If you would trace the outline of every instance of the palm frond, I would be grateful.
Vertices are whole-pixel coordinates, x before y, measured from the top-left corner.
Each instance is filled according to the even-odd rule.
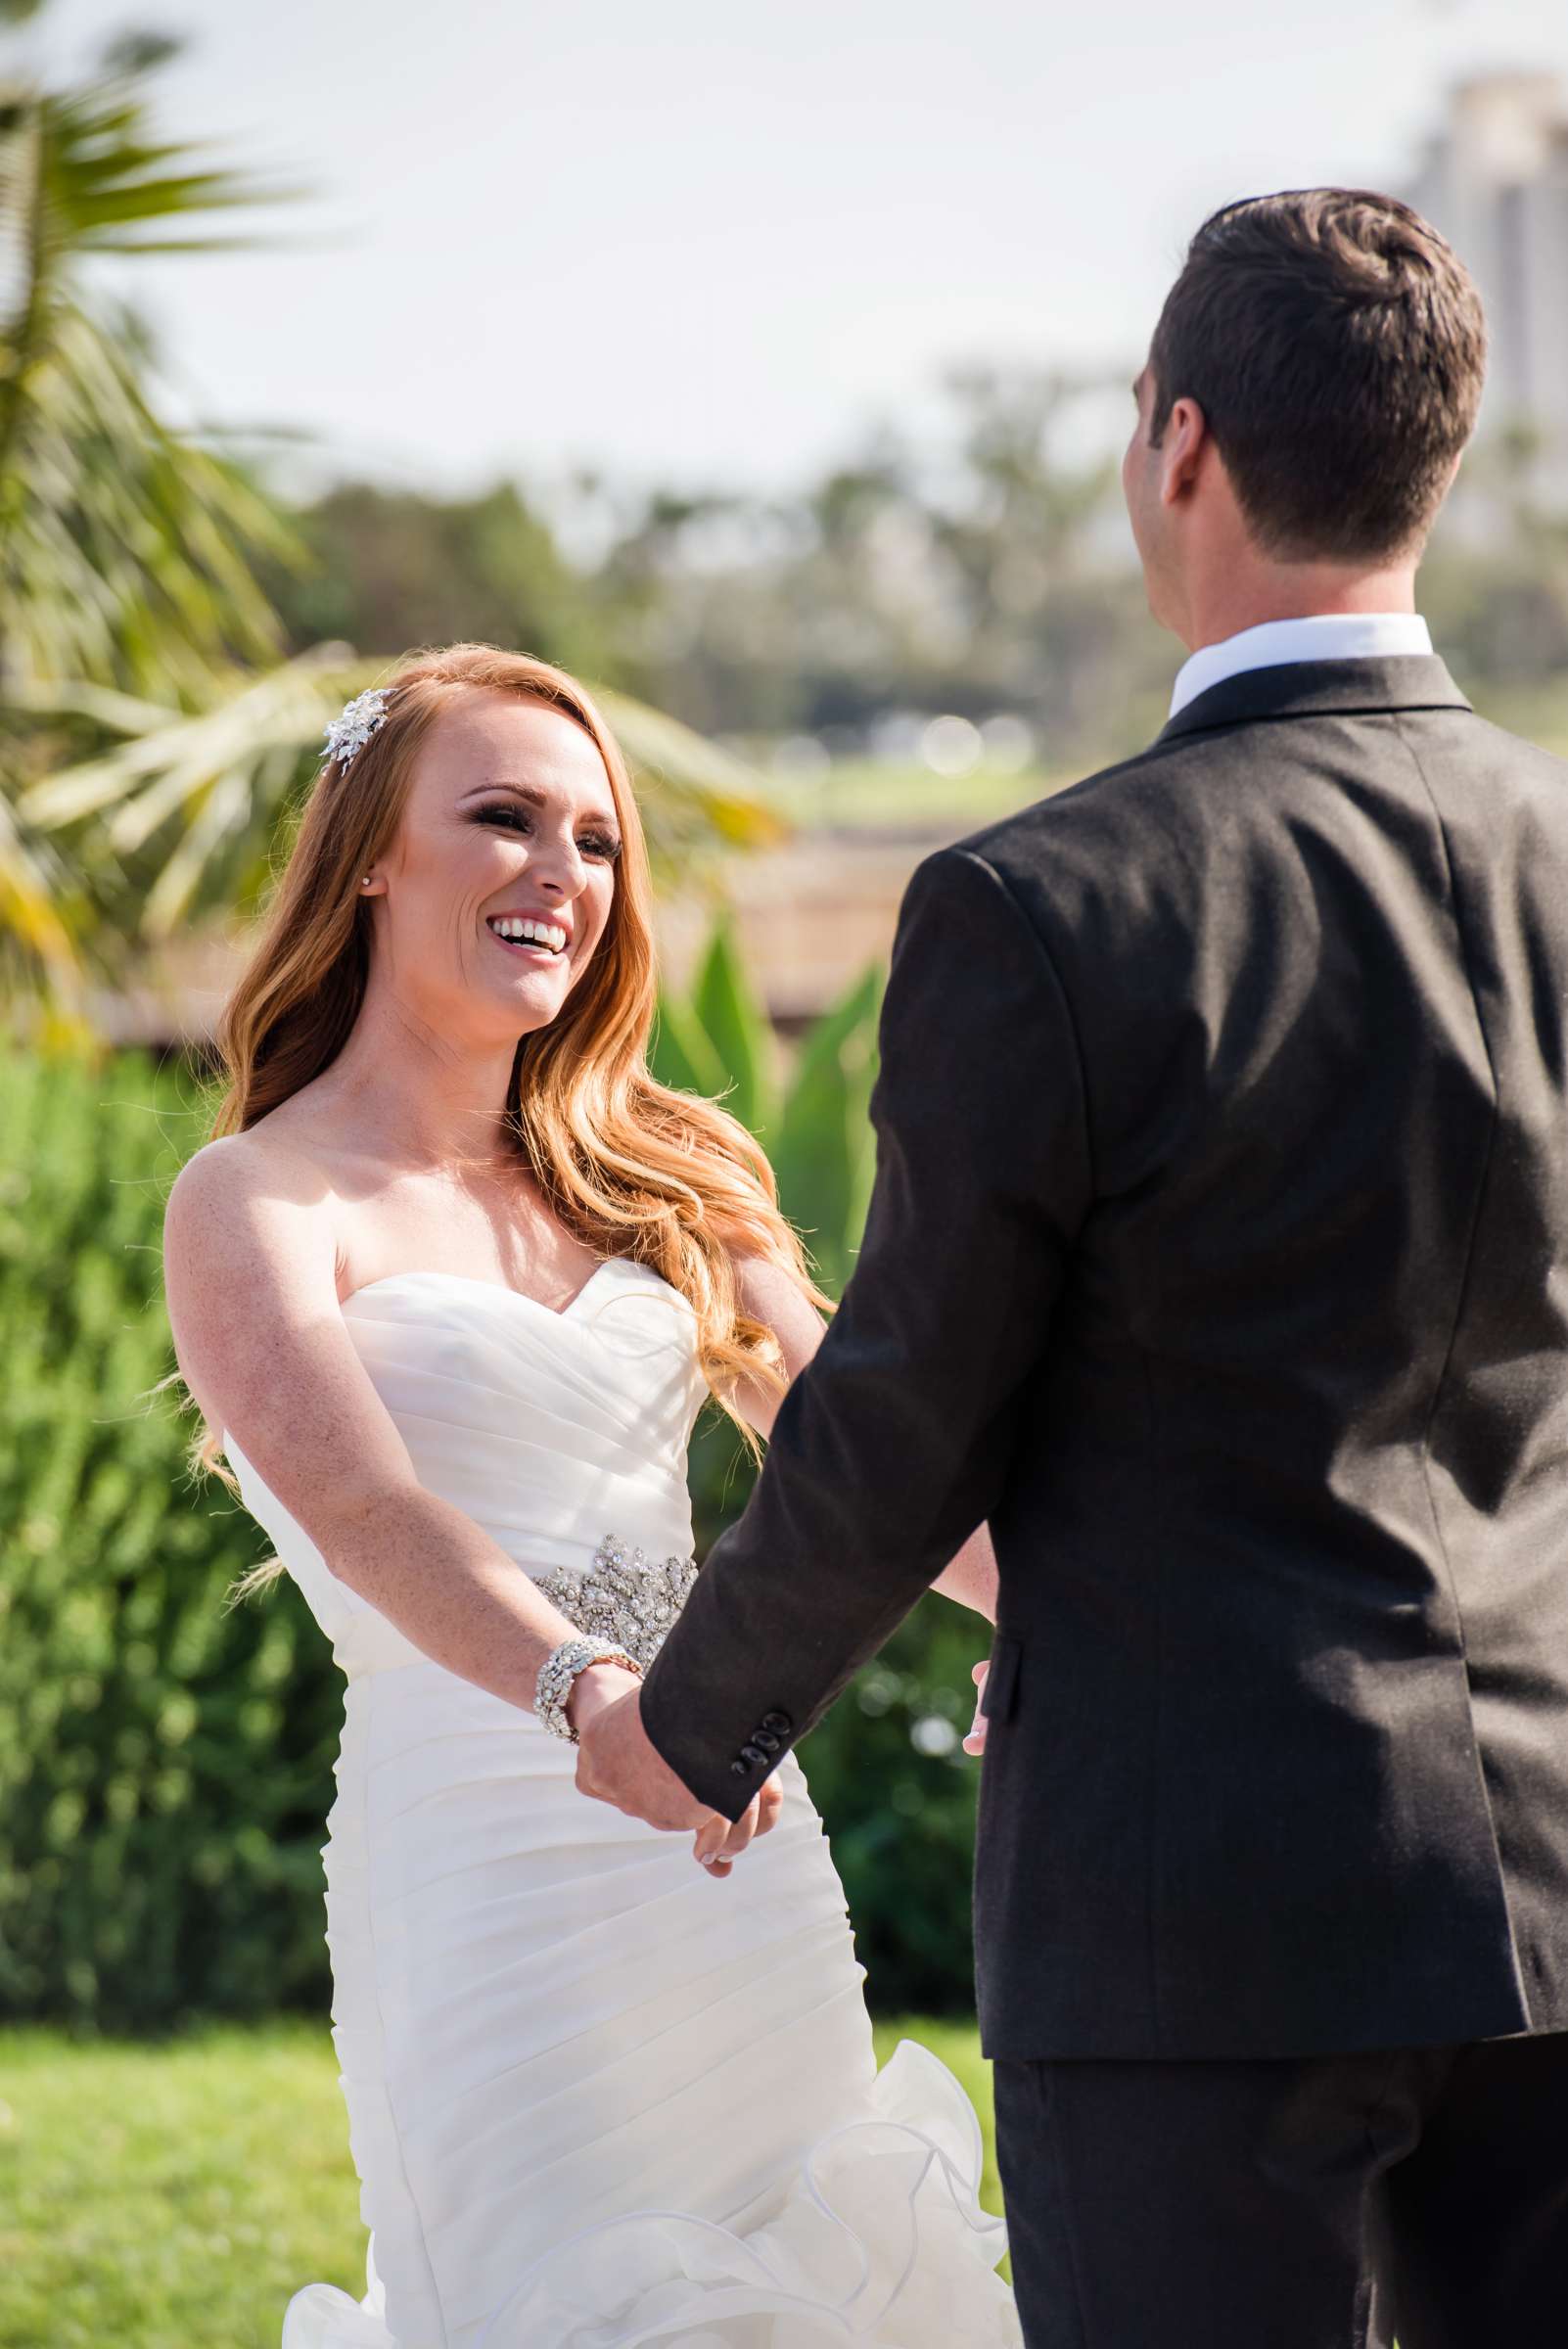
[[[34,101],[47,156],[41,193],[52,213],[52,234],[73,253],[104,252],[123,253],[141,249],[137,232],[148,225],[178,221],[184,250],[210,249],[224,240],[210,232],[200,237],[188,224],[196,217],[297,201],[305,191],[217,163],[204,163],[204,150],[197,143],[151,141],[146,134],[146,105],[139,88],[144,76],[133,60],[128,68],[68,92],[40,94]]]
[[[594,696],[624,749],[638,778],[640,796],[657,852],[673,848],[680,835],[703,837],[729,846],[756,849],[779,844],[790,829],[766,799],[761,776],[748,764],[665,713],[616,690],[599,688]]]
[[[196,694],[204,668],[277,657],[282,633],[254,574],[258,559],[302,562],[300,541],[236,467],[164,426],[144,392],[145,337],[132,315],[87,300],[80,266],[89,255],[233,242],[207,222],[297,194],[208,160],[193,145],[151,137],[143,79],[167,45],[141,43],[85,85],[58,92],[13,87],[0,92],[0,657],[7,678],[67,675],[107,685]]]
[[[0,796],[0,929],[10,933],[23,948],[36,956],[57,978],[74,981],[80,972],[79,959],[68,929],[61,919],[56,905],[56,878],[25,841]]]
[[[148,405],[135,365],[108,330],[73,304],[60,304],[48,339],[19,386],[0,385],[0,643],[13,672],[189,690],[214,663],[274,658],[282,632],[252,567],[262,556],[285,563],[303,559],[297,536],[234,466],[165,430]],[[14,394],[7,432],[5,392]]]
[[[72,856],[89,867],[101,857],[115,875],[134,876],[141,895],[136,930],[144,942],[160,940],[197,913],[227,902],[234,873],[264,866],[285,804],[318,767],[326,724],[354,694],[385,677],[388,666],[328,643],[259,674],[236,670],[207,683],[207,707],[189,713],[72,681],[29,686],[25,705],[35,718],[85,716],[119,739],[110,749],[36,781],[16,796],[16,816],[34,832],[68,839]],[[756,846],[778,841],[787,829],[764,800],[753,770],[674,720],[619,692],[596,696],[639,774],[639,796],[656,863],[665,873],[688,872],[693,856],[719,844]]]

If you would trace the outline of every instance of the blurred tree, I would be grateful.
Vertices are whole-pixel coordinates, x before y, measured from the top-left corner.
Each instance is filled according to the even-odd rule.
[[[54,91],[13,82],[0,90],[0,256],[6,291],[0,325],[0,671],[8,681],[64,676],[137,691],[193,688],[217,660],[274,657],[282,645],[275,618],[253,574],[256,558],[291,550],[294,534],[235,466],[161,423],[145,392],[153,354],[148,329],[130,310],[90,289],[86,264],[95,257],[208,252],[254,242],[206,225],[215,217],[280,201],[287,193],[223,166],[202,167],[199,148],[154,137],[145,85],[178,49],[158,36],[128,36],[112,45],[91,81]]]
[[[144,393],[151,349],[145,328],[122,306],[88,295],[85,266],[92,257],[214,249],[241,241],[206,225],[216,216],[283,195],[226,168],[200,168],[195,148],[155,140],[146,117],[145,81],[174,53],[171,42],[134,35],[112,45],[89,83],[49,91],[16,77],[0,83],[0,985],[42,979],[58,993],[75,994],[89,894],[59,850],[18,811],[17,791],[89,722],[83,712],[60,728],[39,725],[27,699],[41,678],[66,675],[99,688],[191,692],[217,659],[274,657],[280,633],[250,568],[258,555],[287,560],[293,534],[236,467],[161,425]],[[4,21],[17,24],[39,13],[36,6],[8,0]]]
[[[1145,744],[1162,725],[1180,646],[1151,622],[1121,498],[1113,445],[1130,411],[1126,375],[973,364],[950,372],[936,431],[918,446],[888,429],[784,499],[659,492],[623,513],[596,483],[592,508],[610,542],[595,581],[613,639],[635,664],[639,686],[699,724],[741,736],[815,732],[841,751],[892,714],[1019,714],[1032,724],[1048,766],[1088,768]],[[1568,730],[1568,519],[1544,504],[1541,437],[1518,424],[1492,432],[1469,453],[1422,572],[1422,602],[1461,679],[1491,714],[1560,744]]]
[[[459,507],[345,489],[301,538],[235,464],[164,425],[150,399],[151,341],[135,315],[88,286],[87,262],[254,244],[208,221],[291,196],[155,134],[147,85],[178,51],[161,36],[129,35],[111,45],[87,82],[54,90],[18,77],[0,89],[0,988],[13,1002],[39,993],[83,1025],[86,977],[123,978],[142,947],[200,915],[252,907],[268,881],[275,832],[291,796],[315,769],[325,721],[412,639],[449,640],[470,630],[598,669],[601,643],[547,531],[510,488]],[[643,775],[656,858],[685,867],[705,846],[776,839],[781,825],[754,797],[746,768],[657,712],[610,695],[607,712]],[[312,622],[352,627],[352,640],[316,641]],[[310,539],[352,556],[329,568]],[[290,636],[266,587],[290,602]]]
[[[1066,747],[1108,732],[1130,685],[1168,674],[1169,657],[1150,629],[1123,516],[1117,464],[1096,432],[1085,454],[1074,453],[1085,407],[1104,401],[1112,386],[1103,375],[974,365],[953,371],[947,379],[959,435],[954,491],[933,503],[932,531],[936,555],[949,567],[962,619],[961,676],[947,706],[977,716],[999,703],[1026,714]]]
[[[1568,727],[1568,707],[1560,688],[1568,673],[1568,517],[1543,508],[1538,487],[1543,436],[1526,422],[1517,420],[1468,452],[1449,510],[1440,521],[1421,576],[1420,602],[1435,636],[1462,682],[1514,708],[1523,730],[1531,731],[1545,697],[1556,701],[1558,729]]]
[[[835,466],[786,500],[660,495],[623,520],[596,576],[617,643],[633,647],[639,684],[697,724],[736,733],[868,729],[891,709],[986,717],[1001,709],[1028,717],[1057,758],[1132,747],[1158,724],[1173,650],[1149,625],[1100,416],[1110,386],[1106,377],[975,365],[948,376],[945,427],[923,452],[888,428],[875,433],[860,457]]]
[[[294,649],[300,652],[327,638],[395,650],[464,639],[526,644],[530,651],[575,671],[608,679],[616,674],[616,662],[599,610],[582,578],[561,552],[552,530],[515,484],[501,483],[474,498],[448,500],[358,483],[340,485],[296,518],[312,559],[303,571],[283,567],[267,581]]]

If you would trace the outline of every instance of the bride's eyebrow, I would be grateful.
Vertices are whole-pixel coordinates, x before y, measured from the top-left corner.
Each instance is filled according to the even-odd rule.
[[[460,796],[460,805],[485,791],[500,790],[511,792],[533,806],[542,807],[548,806],[548,795],[536,788],[498,778],[485,781]]]

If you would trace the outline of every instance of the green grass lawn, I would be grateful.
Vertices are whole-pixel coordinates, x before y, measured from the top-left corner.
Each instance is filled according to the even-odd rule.
[[[1005,816],[1078,777],[1074,770],[1050,774],[1032,769],[1019,775],[986,767],[961,777],[943,776],[924,768],[841,760],[818,775],[769,778],[767,796],[789,823],[806,832],[827,828],[874,833],[888,829],[932,828],[960,833]]]
[[[276,2349],[290,2292],[318,2279],[362,2292],[364,2237],[334,2050],[325,2027],[297,2021],[257,2029],[210,2028],[166,2046],[72,2043],[53,2030],[0,2029],[0,2349]],[[960,2076],[991,2133],[990,2083],[972,2028],[910,2020],[878,2026],[878,2054],[884,2061],[900,2035],[920,2039]],[[1000,2209],[994,2168],[988,2166],[986,2202]]]

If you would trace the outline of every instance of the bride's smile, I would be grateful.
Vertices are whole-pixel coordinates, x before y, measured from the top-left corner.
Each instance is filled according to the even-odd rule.
[[[487,925],[500,942],[518,951],[537,953],[553,960],[558,959],[568,946],[570,934],[565,928],[544,918],[509,914],[486,916]]]

